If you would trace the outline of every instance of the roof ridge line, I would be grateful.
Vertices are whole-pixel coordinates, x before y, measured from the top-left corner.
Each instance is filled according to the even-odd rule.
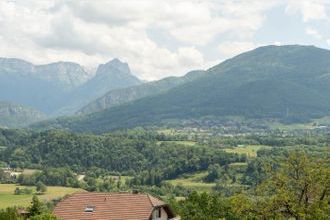
[[[150,197],[149,193],[147,193],[147,197],[148,197],[150,204],[151,202],[152,207],[157,207],[155,206],[154,205]]]

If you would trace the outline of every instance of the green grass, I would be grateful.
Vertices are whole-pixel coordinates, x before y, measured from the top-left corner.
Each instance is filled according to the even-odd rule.
[[[256,157],[257,155],[257,151],[263,148],[270,148],[270,146],[258,145],[249,145],[245,146],[242,146],[230,148],[223,149],[227,152],[230,153],[245,154],[249,157]]]
[[[167,180],[167,182],[175,186],[182,186],[188,189],[194,190],[200,192],[211,192],[213,187],[215,186],[215,183],[206,183],[201,180],[207,175],[207,171],[205,172],[200,172],[192,174],[186,174],[179,178],[171,180]]]
[[[24,169],[22,172],[22,174],[27,175],[31,175],[41,170],[33,169]]]
[[[271,129],[277,129],[285,131],[300,130],[308,130],[317,128],[319,126],[330,126],[330,116],[326,116],[318,119],[313,119],[311,122],[307,123],[286,124],[284,124],[277,122],[273,122],[268,124]]]
[[[33,195],[14,195],[14,191],[16,187],[25,188],[30,188],[34,190],[35,190],[35,187],[31,186],[23,186],[12,184],[0,184],[0,208],[4,208],[12,206],[20,206],[24,207],[29,206]],[[48,186],[47,188],[47,192],[43,195],[39,195],[38,197],[43,201],[47,200],[48,201],[52,199],[65,196],[65,195],[80,191],[84,191],[83,189],[66,187],[52,186]]]
[[[196,142],[192,141],[158,141],[157,144],[160,145],[162,143],[171,143],[180,145],[191,146],[195,146],[196,144]]]

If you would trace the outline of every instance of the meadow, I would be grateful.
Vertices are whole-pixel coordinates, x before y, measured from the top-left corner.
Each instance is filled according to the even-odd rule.
[[[225,151],[229,153],[246,154],[246,156],[251,157],[256,157],[257,155],[257,151],[263,148],[270,148],[270,146],[258,145],[243,145],[238,147],[228,148],[224,149]]]
[[[209,173],[206,171],[204,172],[199,172],[191,174],[185,174],[178,178],[171,180],[167,180],[167,182],[175,186],[182,186],[188,189],[189,189],[201,192],[211,192],[213,187],[215,187],[215,183],[207,183],[203,182],[203,178]]]
[[[33,190],[34,193],[35,191],[35,187],[31,186],[22,186],[14,184],[0,184],[0,209],[12,206],[16,206],[25,207],[29,206],[32,198],[33,194],[14,195],[14,191],[16,187],[25,188],[29,188]],[[48,185],[46,193],[42,195],[38,195],[39,199],[43,201],[49,201],[56,198],[62,197],[68,194],[70,194],[81,191],[85,191],[83,189],[66,187],[54,186],[49,186]]]

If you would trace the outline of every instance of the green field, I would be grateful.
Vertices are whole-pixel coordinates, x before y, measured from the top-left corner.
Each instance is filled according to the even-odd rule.
[[[302,130],[310,130],[318,128],[318,126],[330,126],[330,116],[326,116],[318,119],[314,119],[310,122],[306,123],[286,124],[284,124],[277,122],[273,122],[268,124],[270,128],[276,130],[276,129],[285,131]]]
[[[241,146],[230,148],[223,149],[227,152],[230,153],[245,154],[249,157],[256,157],[257,155],[257,151],[261,149],[262,148],[270,148],[270,146],[258,145],[248,145],[244,146]]]
[[[160,145],[162,143],[171,143],[180,145],[191,146],[195,146],[196,144],[196,142],[192,141],[158,141],[157,144]]]
[[[213,187],[215,186],[215,183],[206,183],[201,180],[207,175],[207,172],[198,172],[200,173],[188,174],[187,174],[179,178],[172,180],[168,180],[167,182],[175,186],[182,186],[188,189],[189,189],[201,192],[211,192]]]
[[[25,188],[30,188],[34,190],[36,188],[32,186],[21,186],[14,184],[0,184],[0,208],[5,208],[11,206],[20,206],[25,207],[29,205],[31,201],[33,195],[14,195],[14,191],[16,187]],[[47,187],[47,192],[43,195],[37,196],[43,201],[47,200],[48,201],[52,199],[65,196],[65,195],[80,191],[85,191],[82,189],[76,188],[62,187],[54,186],[51,186]]]

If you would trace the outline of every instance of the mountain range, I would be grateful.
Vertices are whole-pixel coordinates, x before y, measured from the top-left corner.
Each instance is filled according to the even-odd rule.
[[[248,118],[273,118],[287,122],[305,121],[314,118],[330,115],[330,51],[312,46],[290,45],[286,46],[265,46],[239,55],[223,62],[209,69],[191,80],[184,80],[172,86],[166,86],[165,80],[128,88],[124,90],[109,92],[77,112],[91,114],[60,118],[39,123],[33,126],[39,128],[67,128],[77,131],[105,132],[112,129],[123,128],[145,125],[156,125],[171,120],[176,121],[194,119],[210,116],[214,117],[237,116]],[[153,86],[157,88],[157,83],[163,85],[165,89],[157,89],[154,93]],[[118,101],[114,101],[117,97],[126,97]],[[136,95],[135,91],[143,91]]]
[[[17,103],[34,108],[44,113],[49,116],[66,115],[72,114],[85,105],[107,92],[111,90],[140,84],[141,82],[138,78],[131,74],[130,70],[127,64],[115,59],[105,64],[99,65],[94,76],[87,73],[81,65],[70,62],[59,62],[42,65],[34,65],[23,60],[10,58],[0,58],[0,100]]]

